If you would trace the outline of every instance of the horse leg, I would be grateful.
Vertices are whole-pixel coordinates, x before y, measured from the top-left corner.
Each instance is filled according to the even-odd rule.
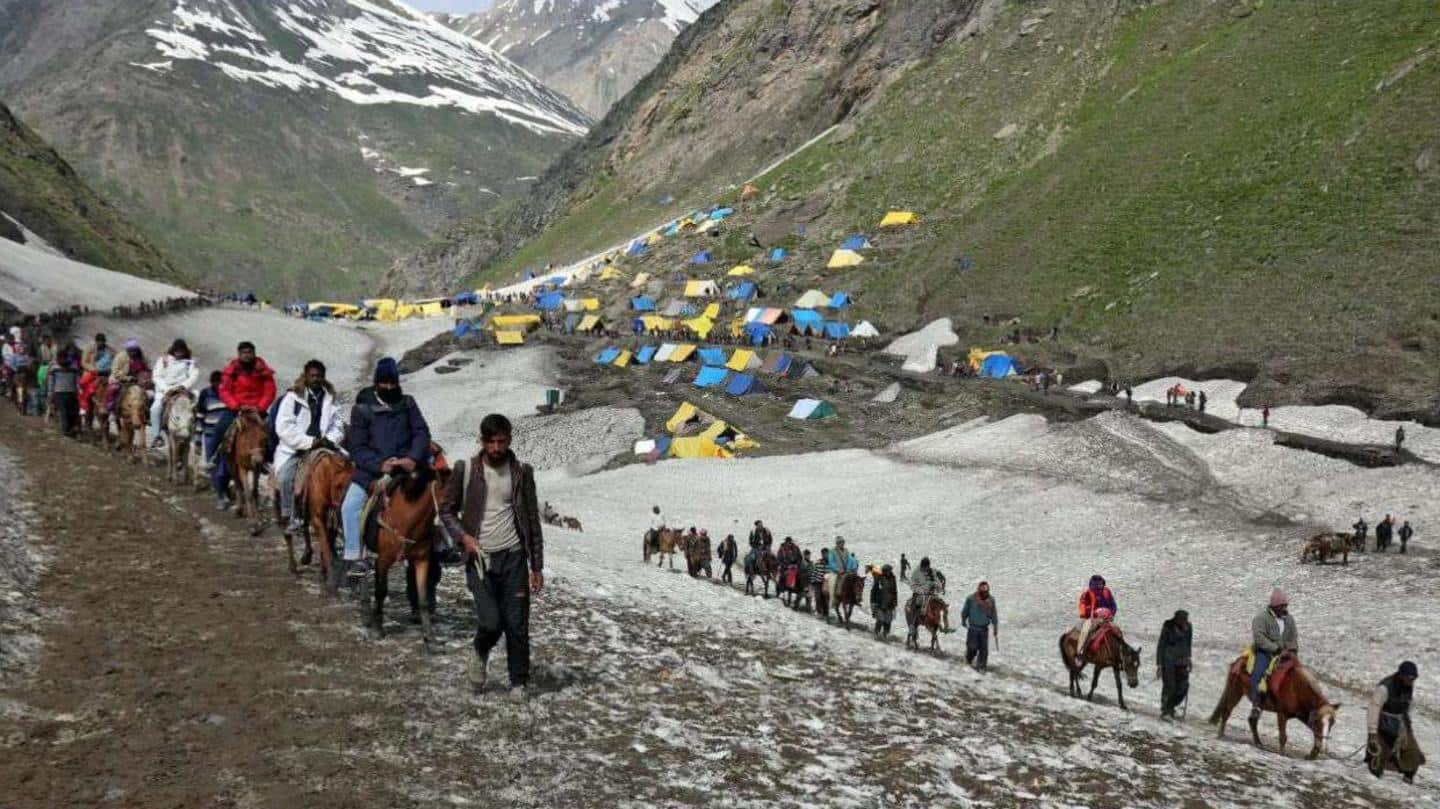
[[[322,596],[326,595],[335,596],[338,591],[338,585],[331,573],[334,566],[334,553],[323,512],[317,514],[313,509],[309,516],[308,529],[306,536],[307,547],[306,552],[308,557],[310,550],[310,537],[313,536],[319,540],[320,550],[320,566],[319,573]]]
[[[1287,733],[1287,726],[1289,718],[1285,713],[1277,711],[1277,732],[1279,744],[1279,751],[1283,757],[1288,742]]]
[[[373,638],[380,639],[384,637],[383,622],[384,603],[388,594],[388,581],[389,565],[383,561],[377,558],[375,566],[374,579],[374,592],[372,596],[372,609],[369,627]]]
[[[1253,742],[1256,747],[1263,747],[1258,732],[1258,718],[1246,718],[1252,733],[1252,738]]]
[[[433,602],[433,586],[430,581],[430,570],[431,560],[426,556],[412,562],[411,566],[416,586],[418,604],[422,634],[423,647],[427,653],[435,651],[435,643],[432,631],[431,609]]]
[[[1129,712],[1123,697],[1123,684],[1121,676],[1120,667],[1118,665],[1112,668],[1114,676],[1117,692],[1117,701],[1122,710]]]
[[[1095,664],[1093,667],[1092,679],[1092,683],[1086,700],[1093,702],[1093,697],[1098,685],[1098,681],[1102,668]]]
[[[289,572],[293,575],[299,575],[299,570],[295,554],[293,536],[288,530],[283,535],[286,548],[287,561]]]

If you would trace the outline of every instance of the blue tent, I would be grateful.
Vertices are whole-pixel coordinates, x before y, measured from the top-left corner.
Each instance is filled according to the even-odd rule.
[[[842,292],[837,292],[832,295],[829,307],[836,309],[843,308],[851,304],[852,300],[848,293]]]
[[[709,251],[701,251],[690,259],[690,263],[695,264],[707,264],[713,262],[713,257]]]
[[[872,245],[866,236],[857,234],[846,239],[841,245],[842,249],[853,250],[858,250],[872,247]]]
[[[759,386],[754,375],[745,373],[736,373],[731,378],[726,387],[726,392],[731,395],[740,396],[758,392]]]
[[[757,295],[757,287],[753,282],[747,281],[742,281],[728,292],[728,298],[735,300],[749,300]]]
[[[753,322],[745,325],[746,338],[751,345],[758,346],[763,345],[766,339],[773,334],[771,327],[763,323]]]
[[[843,339],[849,336],[850,330],[850,325],[844,322],[832,321],[828,321],[823,324],[823,330],[824,336],[828,339],[836,340]]]
[[[543,311],[549,311],[558,309],[562,307],[564,302],[564,293],[556,292],[541,294],[536,301],[536,308]]]
[[[608,347],[595,356],[595,360],[597,364],[608,365],[612,363],[621,353],[621,349],[614,347]]]
[[[479,303],[479,297],[477,293],[471,291],[458,294],[451,297],[452,303],[456,305],[474,305]]]
[[[634,362],[641,365],[648,364],[653,358],[657,351],[657,346],[653,345],[645,345],[638,350],[634,357]]]
[[[655,439],[656,446],[656,450],[660,457],[667,457],[672,439],[667,435],[661,435]]]
[[[823,329],[823,319],[819,311],[804,309],[796,309],[791,312],[794,329],[802,334],[809,330],[819,335]]]
[[[663,231],[663,235],[668,236],[673,236],[678,234],[679,230],[679,221],[677,220],[668,225]]]
[[[627,256],[636,256],[645,252],[647,248],[645,243],[643,240],[637,239],[631,243],[626,252]]]
[[[725,366],[727,362],[724,350],[719,348],[709,347],[701,348],[696,352],[701,359],[703,364],[709,366]]]
[[[734,214],[733,208],[723,207],[715,210],[709,214],[709,218],[713,220],[722,220]]]
[[[549,283],[554,285],[557,288],[563,286],[566,281],[566,276],[553,276],[549,279]]]
[[[693,383],[697,388],[708,388],[718,386],[724,384],[729,372],[725,367],[703,366],[697,375]]]
[[[782,352],[773,352],[766,360],[762,366],[761,371],[778,375],[786,375],[791,367],[792,359],[789,355]]]
[[[1019,367],[1014,358],[1002,353],[994,353],[985,357],[981,365],[980,376],[988,378],[1002,378],[1019,372]]]
[[[651,298],[647,296],[638,296],[632,299],[632,309],[636,311],[656,311],[656,306],[655,301]]]
[[[787,256],[787,252],[783,248],[775,247],[769,252],[769,261],[773,264],[777,264],[785,260]]]

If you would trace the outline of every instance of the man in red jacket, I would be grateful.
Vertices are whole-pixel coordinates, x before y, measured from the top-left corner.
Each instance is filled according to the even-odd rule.
[[[224,437],[242,408],[255,408],[263,414],[267,413],[277,394],[274,372],[265,361],[257,356],[254,344],[246,340],[237,345],[237,356],[222,370],[218,393],[226,409],[221,413],[215,426],[215,435]],[[217,498],[217,508],[224,510],[230,506],[228,495],[229,479],[228,470],[219,470],[214,478]],[[224,453],[217,451],[212,463],[222,466],[225,462]]]

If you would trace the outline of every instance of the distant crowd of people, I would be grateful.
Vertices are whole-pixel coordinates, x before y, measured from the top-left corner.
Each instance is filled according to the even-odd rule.
[[[111,317],[130,319],[135,319],[167,315],[214,305],[213,299],[201,294],[191,296],[154,299],[133,304],[116,305],[111,308]]]

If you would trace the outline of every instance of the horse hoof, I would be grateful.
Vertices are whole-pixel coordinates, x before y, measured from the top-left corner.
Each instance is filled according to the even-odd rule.
[[[302,553],[300,561],[300,566],[310,566],[313,560],[311,551],[308,549]]]

